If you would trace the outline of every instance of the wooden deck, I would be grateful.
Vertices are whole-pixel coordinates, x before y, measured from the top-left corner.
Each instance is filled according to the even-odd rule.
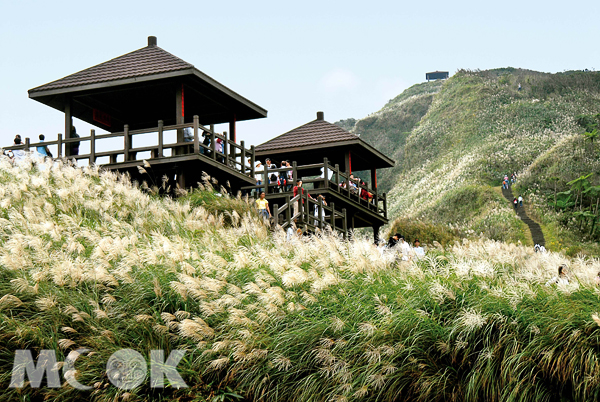
[[[108,157],[109,163],[100,164],[103,168],[130,173],[133,180],[144,181],[144,176],[138,167],[150,164],[146,174],[160,177],[165,174],[177,175],[177,182],[182,187],[193,185],[200,181],[203,171],[219,180],[220,185],[225,185],[228,181],[233,189],[246,185],[255,183],[254,176],[254,145],[247,149],[243,141],[238,144],[223,134],[217,134],[213,129],[199,125],[198,116],[194,116],[193,123],[165,126],[159,120],[157,127],[143,130],[128,130],[128,126],[121,132],[96,135],[94,130],[86,137],[64,139],[62,134],[58,134],[57,140],[32,143],[26,137],[24,145],[5,147],[4,150],[24,149],[29,150],[38,146],[57,146],[58,151],[55,159],[66,158],[77,161],[87,161],[90,165],[97,163],[98,158]],[[165,144],[164,140],[166,131],[183,130],[187,128],[193,129],[193,141],[187,141]],[[122,138],[124,147],[107,151],[97,151],[97,141],[109,138]],[[156,133],[156,142],[152,144],[133,148],[131,144],[134,136]],[[70,149],[73,142],[89,143],[90,152],[85,154],[71,155]],[[210,136],[210,145],[206,146],[200,140],[201,129]],[[223,152],[216,152],[216,139],[221,139],[223,143]],[[149,153],[150,157],[138,157],[142,153]],[[170,155],[166,155],[166,150],[170,151]]]

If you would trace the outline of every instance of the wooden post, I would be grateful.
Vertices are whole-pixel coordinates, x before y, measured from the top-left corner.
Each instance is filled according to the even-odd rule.
[[[25,139],[25,150],[28,152],[30,149],[30,139],[31,138],[27,137]]]
[[[176,98],[175,100],[176,108],[175,124],[184,124],[184,111],[183,84],[176,84]],[[183,129],[177,129],[177,142],[179,143],[183,142],[184,136]],[[184,153],[183,150],[178,147],[171,151],[173,154],[177,154]]]
[[[129,141],[130,141],[129,132],[129,127],[126,123],[124,126],[124,162],[128,161],[129,159],[129,150],[131,145]]]
[[[333,231],[334,229],[335,231],[335,203],[333,202],[330,203],[331,207],[332,211],[331,210],[330,223]]]
[[[297,162],[295,161],[292,162],[293,174],[293,181],[292,186],[296,186],[298,180],[297,167]]]
[[[342,225],[344,236],[347,240],[348,236],[347,217],[347,212],[345,208],[343,208],[342,211]]]
[[[322,229],[323,229],[324,223],[323,214],[324,216],[323,209],[323,202],[322,197],[319,201],[317,208],[318,220],[319,228]]]
[[[255,163],[256,165],[255,158],[255,146],[253,145],[252,144],[250,149],[251,151],[251,158],[250,156],[251,162],[251,177],[255,178]]]
[[[229,142],[227,138],[226,134],[224,131],[225,138],[223,141],[223,148],[222,146],[223,152],[224,164],[227,166],[229,166]]]
[[[89,164],[92,165],[96,163],[95,148],[95,130],[91,128],[90,137],[90,153]]]
[[[235,155],[236,151],[235,145],[233,145],[237,142],[236,133],[236,118],[234,114],[232,118],[232,121],[229,122],[229,138],[232,143],[230,145],[230,149],[229,151],[230,155]]]
[[[58,134],[57,145],[57,158],[61,158],[62,156],[62,149],[63,137],[61,133]]]
[[[245,175],[246,173],[246,155],[245,142],[243,141],[240,142],[241,148],[241,173]],[[232,146],[232,148],[235,156],[235,147]],[[234,163],[236,158],[234,156]]]
[[[269,194],[269,183],[268,166],[265,162],[263,173],[263,183],[265,187],[265,193],[266,195]]]
[[[272,213],[274,220],[274,224],[277,225],[279,224],[279,211],[278,204],[274,204],[273,209],[273,213]]]
[[[378,244],[380,239],[379,236],[380,225],[375,225],[371,228],[373,228],[374,238],[374,242],[377,246]]]
[[[346,151],[344,157],[345,167],[344,165],[346,176],[347,174],[349,178],[349,176],[351,172],[350,159],[350,155],[349,151]]]
[[[285,196],[285,201],[287,206],[286,211],[285,220],[288,225],[291,226],[291,211],[290,196],[288,195]]]
[[[199,154],[200,150],[199,149],[199,116],[194,114],[193,119],[194,140],[193,150],[194,154]]]
[[[211,146],[212,159],[215,160],[216,160],[216,144],[215,139],[216,139],[215,135],[214,130],[211,130],[211,134],[210,139],[211,137],[211,141],[210,148]],[[213,127],[211,124],[211,128]]]
[[[310,220],[310,206],[309,202],[308,191],[305,191],[305,196],[304,194],[305,202],[303,206],[303,207],[306,217],[306,224],[309,224]]]
[[[163,120],[159,120],[158,123],[158,157],[163,157],[163,148],[164,144],[163,129],[164,124]]]
[[[325,188],[329,188],[329,183],[328,166],[328,159],[326,156],[323,160],[323,172],[324,182]]]
[[[374,190],[378,189],[377,188],[377,173],[375,168],[371,169],[371,188]]]
[[[334,171],[335,176],[335,180],[336,188],[337,192],[340,192],[340,188],[339,171],[339,165],[337,164],[335,164],[335,173]]]
[[[71,131],[73,126],[72,117],[72,101],[70,96],[66,94],[65,105],[65,137],[63,138],[67,139],[71,138]],[[71,144],[67,143],[65,147],[65,156],[71,156]]]

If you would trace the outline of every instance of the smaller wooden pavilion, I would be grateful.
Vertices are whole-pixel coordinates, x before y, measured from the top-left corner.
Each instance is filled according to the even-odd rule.
[[[255,150],[255,158],[264,162],[267,157],[279,167],[281,161],[285,160],[293,164],[293,175],[295,179],[302,179],[312,196],[323,195],[339,209],[345,210],[348,229],[372,227],[377,241],[379,228],[388,222],[387,215],[387,195],[377,192],[377,170],[395,166],[394,161],[355,135],[334,124],[325,121],[323,112],[318,112],[316,119],[257,146]],[[348,183],[352,173],[370,171],[370,182],[365,185],[358,184],[357,192],[353,193],[349,186],[341,187],[340,183]],[[289,186],[285,189],[267,187],[267,198],[278,205],[288,205]],[[363,188],[372,197],[366,198],[361,196]]]

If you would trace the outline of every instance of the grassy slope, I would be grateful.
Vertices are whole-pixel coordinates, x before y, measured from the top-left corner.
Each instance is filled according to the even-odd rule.
[[[493,242],[477,242],[431,251],[427,260],[397,264],[374,249],[368,240],[345,243],[331,236],[286,242],[281,233],[271,237],[267,228],[250,215],[241,217],[235,212],[248,210],[244,201],[224,200],[212,214],[200,205],[215,206],[209,195],[196,194],[178,201],[150,197],[114,175],[70,168],[19,169],[0,159],[0,400],[121,401],[193,401],[234,399],[319,401],[326,400],[514,401],[597,400],[600,396],[599,318],[593,319],[600,296],[592,281],[600,262],[570,259],[558,254],[534,254],[528,248]],[[123,392],[109,384],[104,374],[107,357],[121,348],[132,348],[147,358],[151,349],[187,349],[186,355],[177,368],[190,388],[153,390],[147,385]],[[78,358],[76,379],[95,388],[83,393],[69,387],[8,389],[15,349],[56,349],[59,361],[79,346],[93,350],[95,354]],[[573,276],[572,285],[559,289],[542,285],[561,263],[569,263]],[[218,208],[228,208],[229,226]]]
[[[417,84],[411,87],[395,98],[391,100],[378,112],[360,120],[349,119],[336,122],[340,126],[358,135],[365,141],[400,163],[393,168],[378,171],[378,186],[385,192],[389,191],[395,183],[394,178],[402,169],[405,141],[410,132],[426,113],[430,106],[435,93],[439,92],[443,83],[439,81]],[[370,181],[370,176],[364,178]]]
[[[575,122],[575,116],[600,112],[600,73],[545,74],[527,70],[507,68],[480,72],[461,71],[443,84],[418,124],[412,123],[419,113],[407,117],[387,112],[388,105],[375,115],[356,122],[355,131],[373,121],[377,123],[385,117],[386,125],[401,130],[408,126],[415,125],[410,134],[401,136],[385,135],[388,131],[382,123],[368,132],[368,138],[379,138],[373,144],[384,150],[393,149],[399,165],[390,175],[380,175],[384,188],[390,188],[390,215],[398,218],[397,227],[405,227],[405,222],[417,219],[466,236],[480,234],[493,239],[529,243],[526,226],[518,220],[505,200],[489,187],[500,186],[500,179],[506,172],[519,172],[521,182],[514,192],[522,192],[531,206],[532,216],[540,220],[550,240],[549,247],[556,250],[575,244],[574,250],[598,251],[593,243],[579,244],[580,237],[575,230],[576,225],[549,211],[546,203],[554,183],[547,180],[552,176],[559,176],[559,191],[566,189],[566,183],[584,173],[600,172],[599,151],[586,151],[581,129]],[[401,104],[409,101],[416,91],[426,88],[427,83],[412,88],[398,98]],[[523,91],[517,91],[518,82],[523,85]],[[596,175],[594,184],[600,183]]]

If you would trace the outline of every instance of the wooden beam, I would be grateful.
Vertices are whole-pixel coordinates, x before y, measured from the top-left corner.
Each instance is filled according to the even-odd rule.
[[[65,106],[64,110],[65,116],[65,131],[64,138],[67,139],[71,138],[71,132],[73,124],[72,119],[72,100],[70,94],[65,97]],[[71,144],[68,143],[65,148],[65,156],[71,156]]]

